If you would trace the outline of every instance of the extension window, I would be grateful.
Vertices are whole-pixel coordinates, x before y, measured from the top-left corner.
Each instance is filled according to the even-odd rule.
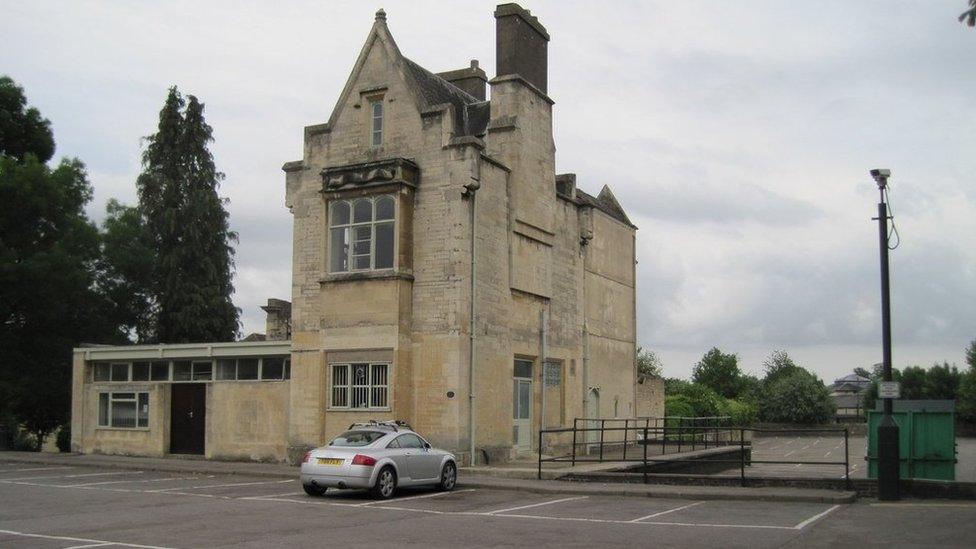
[[[99,403],[98,426],[122,429],[132,429],[149,428],[149,392],[104,392],[99,394]]]

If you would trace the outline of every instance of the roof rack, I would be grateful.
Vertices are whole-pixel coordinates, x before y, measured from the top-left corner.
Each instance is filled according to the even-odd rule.
[[[391,428],[395,431],[399,431],[399,428],[404,428],[412,430],[409,424],[401,420],[395,420],[379,421],[372,419],[365,422],[355,422],[349,425],[348,429],[352,429],[355,427],[384,427]]]

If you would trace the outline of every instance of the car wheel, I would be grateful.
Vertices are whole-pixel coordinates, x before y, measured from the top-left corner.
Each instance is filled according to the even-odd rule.
[[[306,494],[313,496],[322,496],[326,492],[327,488],[314,485],[310,484],[303,484],[303,488]]]
[[[386,465],[379,473],[376,481],[371,490],[372,495],[378,499],[388,499],[392,497],[396,490],[397,482],[396,473],[392,467]]]
[[[443,491],[452,491],[456,485],[457,475],[457,469],[455,463],[451,462],[447,462],[443,467],[438,488]]]

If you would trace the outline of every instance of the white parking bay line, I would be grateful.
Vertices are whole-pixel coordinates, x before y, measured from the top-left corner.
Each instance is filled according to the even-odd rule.
[[[422,499],[438,497],[452,494],[476,491],[474,489],[464,489],[466,490],[461,490],[440,492],[397,498],[391,502],[399,502],[417,499]],[[392,503],[388,500],[378,500],[364,503],[356,504],[356,506],[363,507],[383,503]]]
[[[123,472],[101,473],[82,474],[74,475],[51,475],[11,478],[0,478],[0,482],[22,481],[29,480],[58,479],[79,478],[97,476],[128,475],[126,474],[142,474],[142,471],[138,471],[134,472]]]
[[[705,503],[704,501],[699,501],[683,506],[659,512],[635,519],[629,522],[639,522],[644,520],[661,516],[674,512],[690,508]]]
[[[202,477],[194,476],[189,477],[173,477],[153,479],[143,480],[128,480],[106,481],[68,485],[68,487],[84,487],[112,484],[133,483],[148,483],[161,482],[185,480],[198,480]]]
[[[521,506],[496,510],[483,513],[486,515],[494,515],[519,510],[555,504],[564,502],[585,499],[589,496],[578,496],[576,497],[571,497],[565,498],[544,502]]]
[[[0,530],[0,534],[2,534],[32,538],[77,542],[89,544],[88,546],[109,545],[117,545],[127,547],[146,549],[172,549],[161,546],[156,546],[104,540],[63,536],[59,536],[27,533],[9,530]]]
[[[4,473],[11,472],[27,472],[31,471],[54,470],[72,469],[75,467],[69,466],[58,466],[56,467],[39,467],[25,468],[11,469],[7,469],[0,471],[0,472]]]
[[[822,518],[835,510],[841,507],[841,505],[834,505],[826,510],[803,521],[794,526],[793,529],[800,530],[818,520]]]
[[[116,472],[94,473],[84,474],[66,475],[61,478],[79,478],[101,476],[107,476],[130,475],[143,474],[145,471],[126,471],[124,472]]]

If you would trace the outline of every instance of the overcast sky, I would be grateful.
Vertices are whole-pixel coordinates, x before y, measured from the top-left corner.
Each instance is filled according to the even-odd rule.
[[[669,376],[688,376],[692,366],[712,345],[739,354],[744,370],[760,374],[763,358],[781,348],[827,380],[880,361],[880,310],[875,188],[867,170],[880,166],[892,169],[891,200],[902,243],[891,255],[894,362],[897,367],[946,360],[964,366],[964,348],[976,335],[976,56],[976,31],[956,22],[965,0],[876,1],[524,2],[549,30],[549,94],[553,98],[557,173],[576,172],[579,186],[592,194],[608,183],[638,227],[638,343],[659,353]],[[0,70],[25,87],[29,101],[52,121],[60,156],[78,157],[87,164],[96,195],[88,214],[100,222],[109,197],[134,204],[142,137],[153,133],[169,85],[202,99],[216,139],[213,149],[219,169],[228,175],[220,193],[230,199],[231,226],[239,232],[235,303],[243,309],[243,333],[265,331],[261,305],[268,296],[290,299],[291,217],[284,205],[283,162],[302,158],[302,126],[326,122],[380,6],[387,10],[389,26],[403,53],[434,72],[466,67],[475,58],[494,77],[494,4],[488,1],[264,2],[28,2],[0,1]]]

